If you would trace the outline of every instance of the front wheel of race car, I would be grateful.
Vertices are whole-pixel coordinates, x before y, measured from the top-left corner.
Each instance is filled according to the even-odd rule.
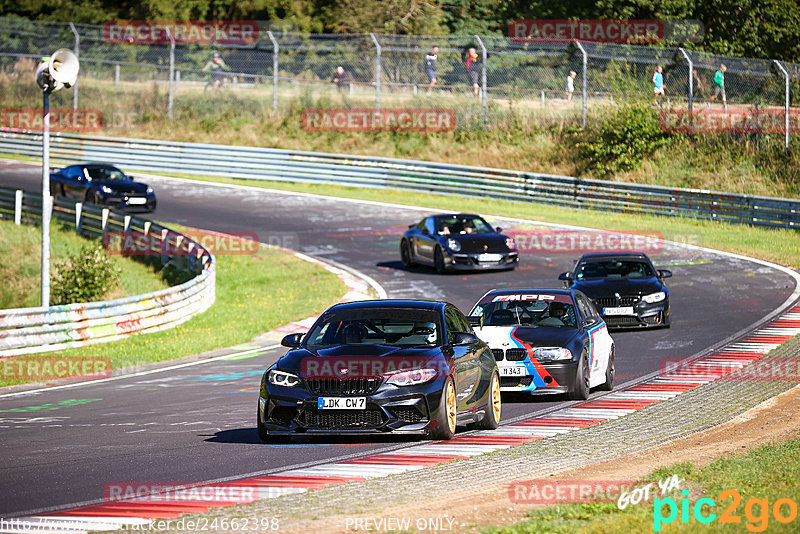
[[[600,390],[607,391],[612,391],[613,389],[615,377],[615,349],[613,345],[612,345],[606,369],[605,377],[605,381],[599,388]]]
[[[262,443],[269,444],[273,444],[288,443],[291,438],[290,436],[278,435],[269,434],[264,426],[261,422],[260,414],[257,414],[257,430],[258,436]]]
[[[451,378],[447,378],[443,387],[439,406],[435,420],[435,425],[430,436],[434,439],[445,440],[452,439],[456,431],[457,409],[457,404],[455,390],[453,382]]]
[[[437,246],[435,250],[434,257],[434,264],[437,274],[444,274],[446,271],[444,260],[444,256],[441,247]]]
[[[569,392],[569,398],[573,400],[584,400],[588,399],[590,387],[589,386],[589,367],[585,351],[582,355],[576,371],[574,382]]]
[[[474,428],[479,429],[493,430],[498,428],[500,422],[502,410],[502,406],[500,384],[499,373],[493,372],[489,392],[489,400],[486,406],[485,414],[482,420],[474,425]]]

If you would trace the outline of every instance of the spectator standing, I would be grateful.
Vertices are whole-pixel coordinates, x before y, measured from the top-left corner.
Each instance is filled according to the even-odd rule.
[[[468,83],[472,86],[475,97],[479,97],[480,88],[478,83],[480,75],[480,60],[475,48],[469,48],[468,53],[468,58],[466,64],[466,70],[468,79]]]
[[[436,63],[437,63],[439,47],[437,46],[433,46],[431,52],[425,55],[424,67],[429,80],[429,85],[427,90],[427,94],[430,94],[434,86],[437,82],[436,73]]]
[[[213,89],[217,90],[223,82],[225,76],[223,71],[230,71],[230,69],[221,57],[219,52],[214,52],[212,57],[200,71],[205,72],[210,71],[212,76]]]
[[[341,93],[344,87],[349,87],[351,80],[349,72],[344,69],[342,65],[338,65],[332,77],[331,83],[336,84],[338,91]]]
[[[714,93],[709,99],[714,100],[718,97],[716,96],[721,96],[722,101],[726,110],[727,108],[725,85],[725,73],[727,69],[725,64],[721,64],[719,70],[716,71],[713,80]]]
[[[655,70],[652,81],[654,88],[654,103],[661,105],[659,98],[665,96],[663,77],[663,69],[661,65],[658,65]]]
[[[565,90],[565,93],[567,101],[571,101],[573,96],[574,90],[574,80],[578,74],[574,71],[570,71],[567,78]]]

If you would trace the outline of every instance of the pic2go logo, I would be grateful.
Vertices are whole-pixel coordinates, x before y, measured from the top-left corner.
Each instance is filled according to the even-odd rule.
[[[679,511],[682,523],[687,524],[690,520],[690,508],[695,520],[699,523],[708,524],[712,522],[742,524],[742,517],[735,513],[742,501],[740,493],[736,490],[725,490],[719,494],[719,502],[732,497],[732,502],[717,519],[717,514],[711,512],[711,508],[716,507],[717,503],[712,498],[701,498],[691,505],[688,498],[689,490],[685,489],[679,506],[673,498],[654,498],[654,515],[653,524],[654,532],[661,532],[662,525],[672,523],[677,519]],[[746,529],[751,532],[763,532],[768,528],[770,511],[773,517],[778,523],[787,524],[795,520],[797,516],[797,505],[792,499],[782,498],[774,501],[770,509],[770,501],[766,498],[751,498],[745,503],[744,514],[747,521]],[[667,515],[663,515],[666,507]]]

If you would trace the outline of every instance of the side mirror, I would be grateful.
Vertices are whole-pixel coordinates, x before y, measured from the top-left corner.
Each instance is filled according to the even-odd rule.
[[[409,224],[408,227],[410,229],[415,227],[417,225],[415,224]]]
[[[495,228],[495,231],[498,233],[502,233],[502,228],[498,226],[498,227]]]
[[[481,327],[483,322],[483,316],[466,316],[469,325],[473,327]]]
[[[558,279],[562,281],[570,281],[574,278],[573,277],[571,272],[563,272],[558,275]]]
[[[467,332],[454,332],[454,338],[452,344],[455,345],[470,345],[478,342],[479,340],[475,334]]]
[[[135,177],[132,175],[126,175],[127,177],[130,181],[134,181]]]
[[[668,278],[672,277],[672,273],[670,270],[664,269],[659,269],[658,272],[659,278]]]
[[[281,341],[281,345],[286,347],[295,348],[299,347],[302,339],[305,334],[303,333],[296,333],[290,334],[285,336]]]
[[[581,322],[583,328],[589,327],[595,324],[597,322],[593,319],[589,318],[585,319],[584,319],[582,323]]]

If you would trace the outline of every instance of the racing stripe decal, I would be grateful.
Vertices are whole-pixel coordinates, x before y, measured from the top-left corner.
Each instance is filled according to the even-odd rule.
[[[534,377],[533,382],[536,388],[545,387],[555,387],[560,386],[558,382],[534,356],[534,348],[529,344],[519,339],[516,335],[517,327],[510,331],[510,338],[517,344],[519,348],[524,348],[528,356],[528,361],[526,364],[530,363],[530,364],[536,372],[530,373]],[[548,377],[551,378],[549,382],[545,379]],[[529,366],[529,371],[531,370]]]

